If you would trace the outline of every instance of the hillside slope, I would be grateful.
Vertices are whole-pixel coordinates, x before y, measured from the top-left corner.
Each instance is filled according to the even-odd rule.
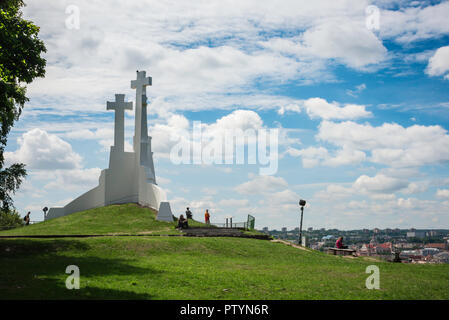
[[[156,212],[151,209],[142,207],[136,204],[125,204],[121,205],[113,205],[97,208],[75,213],[62,217],[10,230],[0,232],[0,235],[73,235],[127,233],[135,234],[142,232],[150,232],[155,233],[159,232],[170,233],[177,232],[174,228],[174,224],[156,220]]]

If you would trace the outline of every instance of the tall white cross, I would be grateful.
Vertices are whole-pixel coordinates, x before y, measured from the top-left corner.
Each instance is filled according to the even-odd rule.
[[[147,121],[147,119],[142,119],[142,95],[146,95],[146,86],[152,85],[152,77],[146,77],[146,71],[137,71],[137,76],[136,80],[131,80],[131,88],[136,90],[136,98],[135,121],[135,132],[133,144],[134,146],[134,152],[136,153],[137,159],[140,159],[140,152],[142,133],[142,121]]]
[[[124,152],[124,110],[132,110],[132,102],[124,102],[125,94],[115,94],[115,102],[107,102],[107,110],[115,110],[115,115],[114,138],[114,149],[120,152]]]

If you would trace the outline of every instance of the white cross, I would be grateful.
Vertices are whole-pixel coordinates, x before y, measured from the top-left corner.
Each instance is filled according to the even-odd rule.
[[[139,90],[145,86],[152,85],[152,78],[150,77],[146,77],[146,71],[137,71],[137,79],[131,81],[131,88]]]
[[[136,159],[140,159],[140,147],[142,132],[142,122],[148,120],[142,118],[142,96],[146,94],[146,86],[152,85],[152,77],[146,77],[146,71],[137,71],[137,76],[136,80],[131,80],[131,88],[136,90],[135,118],[135,132],[133,146],[134,144],[134,151],[136,154]]]
[[[115,116],[114,139],[114,146],[115,150],[120,152],[124,152],[124,113],[125,109],[128,110],[132,110],[132,102],[124,102],[125,94],[115,94],[115,102],[107,102],[107,110],[115,110]]]

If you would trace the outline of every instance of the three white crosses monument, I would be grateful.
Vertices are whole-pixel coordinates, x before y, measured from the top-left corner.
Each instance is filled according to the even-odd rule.
[[[107,102],[107,110],[115,110],[114,144],[111,148],[110,153],[109,168],[101,171],[98,186],[83,194],[69,203],[65,207],[57,208],[51,208],[45,218],[46,220],[93,208],[114,204],[135,203],[158,210],[157,220],[173,221],[170,205],[166,200],[166,194],[156,183],[156,179],[153,160],[153,153],[151,149],[151,138],[148,134],[147,119],[147,107],[146,86],[152,85],[152,77],[146,77],[146,71],[137,71],[137,78],[131,82],[131,88],[136,90],[135,117],[135,132],[133,140],[133,152],[124,152],[124,110],[132,110],[132,102],[124,102],[125,94],[115,94],[115,102]]]

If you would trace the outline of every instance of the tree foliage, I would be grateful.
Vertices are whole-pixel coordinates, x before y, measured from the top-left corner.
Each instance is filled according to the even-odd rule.
[[[23,220],[20,216],[18,212],[14,210],[10,211],[1,211],[0,209],[0,230],[4,229],[8,229],[18,227],[23,225]]]
[[[11,196],[19,187],[26,174],[25,165],[21,163],[17,163],[5,168],[4,150],[6,146],[9,132],[19,118],[25,103],[29,100],[26,96],[26,84],[31,83],[35,77],[44,77],[46,61],[41,55],[46,49],[43,41],[38,38],[39,28],[30,21],[23,19],[20,9],[25,5],[23,0],[2,0],[0,4],[0,121],[1,125],[0,134],[0,210],[7,212],[14,206]]]

